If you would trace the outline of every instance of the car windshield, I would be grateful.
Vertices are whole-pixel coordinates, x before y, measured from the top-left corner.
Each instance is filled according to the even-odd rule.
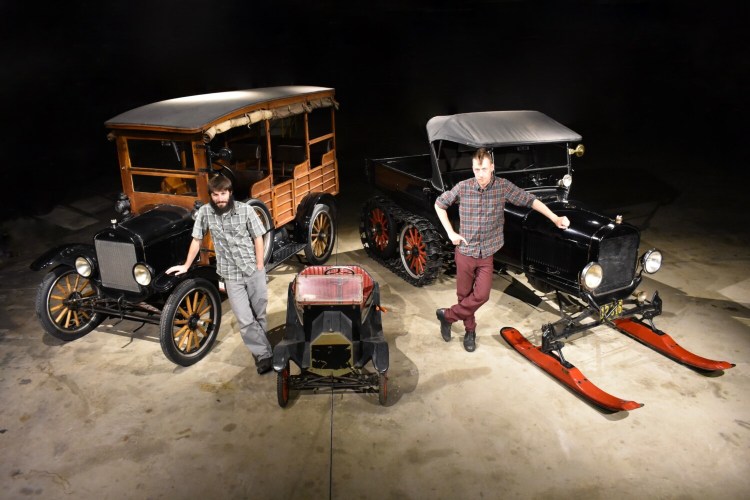
[[[140,192],[190,196],[196,196],[195,171],[192,153],[191,143],[186,141],[133,139],[127,139],[128,151],[132,172],[133,190]],[[175,173],[166,175],[162,172],[147,172],[150,170],[171,170]]]
[[[192,151],[190,142],[182,141],[128,139],[128,150],[132,168],[160,169],[179,170],[194,170],[193,163]]]
[[[559,181],[568,171],[568,160],[567,145],[562,142],[552,144],[537,144],[500,147],[492,149],[496,175],[507,178],[523,189],[550,186],[557,186]],[[444,140],[439,153],[438,163],[442,174],[449,187],[460,181],[474,176],[472,169],[472,157],[477,149]]]

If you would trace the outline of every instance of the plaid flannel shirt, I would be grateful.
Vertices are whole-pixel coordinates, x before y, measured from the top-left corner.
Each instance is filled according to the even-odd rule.
[[[229,211],[223,214],[217,214],[210,204],[205,204],[200,207],[196,216],[192,234],[193,238],[202,239],[206,231],[210,231],[216,253],[217,265],[217,273],[226,280],[231,281],[241,280],[245,276],[250,276],[257,270],[255,250],[253,237],[262,236],[265,232],[260,220],[252,207],[246,203],[234,201],[234,207]]]
[[[486,188],[481,189],[475,177],[460,182],[437,198],[436,205],[441,208],[446,209],[454,203],[459,203],[460,230],[458,231],[466,240],[469,244],[460,243],[458,250],[461,254],[476,258],[483,258],[491,256],[503,246],[504,208],[506,202],[520,207],[530,207],[536,197],[520,188],[504,178],[494,177]]]

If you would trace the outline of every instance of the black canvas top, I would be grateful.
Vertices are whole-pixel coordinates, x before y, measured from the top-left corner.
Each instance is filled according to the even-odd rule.
[[[446,140],[474,147],[493,147],[524,144],[580,141],[583,137],[540,112],[521,110],[519,111],[498,111],[467,113],[445,116],[436,116],[427,122],[427,131],[430,142],[441,140]]]
[[[329,88],[309,86],[281,86],[274,87],[214,93],[177,98],[148,104],[123,113],[106,121],[105,125],[112,128],[123,127],[143,126],[191,131],[199,131],[217,121],[237,114],[246,108],[280,99],[334,90]]]

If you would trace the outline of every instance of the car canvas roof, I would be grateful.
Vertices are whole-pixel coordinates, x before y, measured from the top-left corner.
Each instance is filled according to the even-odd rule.
[[[513,111],[496,111],[467,113],[434,117],[427,122],[427,130],[429,141],[446,140],[474,147],[493,147],[540,143],[567,142],[575,142],[583,139],[580,135],[540,112],[527,110],[515,110]]]
[[[292,102],[303,100],[298,98],[305,96],[310,100],[326,96],[332,96],[334,89],[314,86],[281,86],[206,94],[170,99],[145,105],[120,114],[106,121],[105,125],[109,128],[160,130],[188,133],[196,133],[204,131],[212,125],[258,109],[269,109],[273,107],[270,103],[283,105],[285,102],[274,102],[288,100]]]

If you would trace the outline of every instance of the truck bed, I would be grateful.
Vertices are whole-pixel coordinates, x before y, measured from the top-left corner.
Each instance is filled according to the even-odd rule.
[[[369,183],[378,190],[395,201],[420,214],[433,214],[436,189],[432,184],[432,168],[429,154],[377,159],[368,159],[366,163],[366,172]]]
[[[376,164],[383,168],[407,175],[423,181],[430,181],[432,174],[432,168],[429,154],[377,159],[372,159],[368,161],[371,165]]]

